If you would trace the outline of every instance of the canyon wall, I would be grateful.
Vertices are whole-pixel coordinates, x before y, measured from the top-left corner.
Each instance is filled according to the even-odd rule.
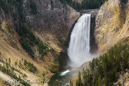
[[[23,7],[24,5],[24,11],[26,18],[27,21],[31,24],[33,28],[32,28],[35,34],[36,35],[42,37],[43,40],[47,43],[53,48],[60,52],[60,51],[65,50],[66,50],[66,46],[65,45],[71,28],[75,21],[79,18],[80,14],[80,13],[77,12],[69,6],[68,5],[64,5],[59,2],[59,0],[43,0],[45,1],[39,0],[24,0]],[[35,12],[37,13],[32,13],[32,8],[30,6],[32,2],[35,6],[36,7]]]
[[[96,43],[98,47],[98,52],[104,51],[116,43],[121,39],[128,36],[129,34],[129,17],[128,19],[129,15],[128,16],[129,12],[129,2],[122,0],[110,0],[106,2],[105,3],[102,7],[101,5],[101,7],[97,14],[95,23],[96,23],[94,35],[96,42]]]
[[[34,85],[34,86],[38,85],[39,86],[46,82],[48,82],[53,73],[58,72],[61,68],[62,70],[61,65],[64,60],[61,59],[67,55],[63,53],[60,52],[65,51],[67,47],[66,43],[71,29],[75,21],[79,18],[80,14],[67,5],[64,5],[59,2],[59,0],[23,0],[23,4],[22,1],[14,1],[21,5],[19,7],[13,5],[17,4],[16,3],[12,5],[12,2],[8,3],[9,2],[0,1],[1,2],[7,5],[0,7],[0,69],[2,65],[9,64],[8,69],[14,72],[13,74],[17,75],[18,76],[24,80],[37,81],[43,81],[43,83],[38,84]],[[8,72],[2,73],[4,72],[0,71],[0,80],[11,80],[15,80],[14,77],[10,76],[11,74],[6,73]],[[45,54],[43,55],[40,54],[40,50],[41,50],[45,47],[50,51],[47,51],[47,53],[45,49]],[[36,72],[32,72],[34,67],[35,69],[36,67]],[[6,13],[5,8],[9,9]],[[33,68],[29,69],[30,64]],[[25,65],[29,63],[29,66]],[[15,68],[16,69],[11,69],[11,68]],[[8,7],[10,6],[10,10]],[[29,54],[32,53],[33,55]]]

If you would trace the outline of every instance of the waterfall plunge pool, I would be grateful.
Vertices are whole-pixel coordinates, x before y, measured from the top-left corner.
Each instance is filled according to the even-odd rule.
[[[72,76],[72,72],[71,74],[70,70],[67,70],[60,73],[61,74],[56,74],[53,76],[52,77],[49,82],[48,85],[51,86],[70,86],[70,80]]]

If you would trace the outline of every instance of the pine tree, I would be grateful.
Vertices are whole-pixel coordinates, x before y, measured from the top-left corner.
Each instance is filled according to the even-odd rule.
[[[76,86],[82,86],[81,75],[80,71],[79,70],[78,79],[76,82]]]
[[[101,86],[101,76],[99,76],[98,81],[98,86]]]
[[[107,84],[108,80],[106,75],[104,78],[104,86],[108,86],[108,82]]]

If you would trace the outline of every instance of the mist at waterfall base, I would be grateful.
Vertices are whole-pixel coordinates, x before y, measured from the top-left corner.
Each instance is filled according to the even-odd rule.
[[[68,53],[67,51],[69,57],[71,61],[69,64],[71,68],[61,72],[60,74],[57,74],[53,76],[52,77],[49,82],[49,84],[48,82],[49,86],[70,86],[70,80],[74,73],[71,71],[75,71],[73,70],[80,66],[87,61],[89,61],[93,59],[93,58],[98,56],[99,55],[101,54],[95,55],[91,54],[90,51],[90,30],[91,18],[91,14],[83,14],[78,20],[74,27],[72,32],[71,35],[68,49]]]
[[[90,30],[91,18],[91,14],[83,14],[78,20],[74,27],[70,37],[70,41],[68,49],[68,55],[71,61],[69,64],[72,68],[76,68],[82,65],[84,62],[92,60],[95,56],[95,55],[90,54]]]

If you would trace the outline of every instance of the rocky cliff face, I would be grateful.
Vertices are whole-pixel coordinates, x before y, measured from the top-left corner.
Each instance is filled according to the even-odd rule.
[[[99,9],[93,9],[95,10],[88,10],[88,13],[90,11],[92,13],[91,20],[91,24],[90,37],[90,44],[91,48],[90,52],[92,53],[96,53],[96,52],[98,48],[98,47],[95,41],[95,35],[93,35],[95,30],[96,22],[95,23],[96,16],[98,12]]]
[[[29,72],[28,74],[28,68],[24,66],[23,67],[24,61],[25,59],[28,62],[30,62],[34,64],[35,64],[36,68],[40,71],[38,72],[41,73],[43,68],[43,70],[47,70],[43,67],[39,65],[41,64],[39,64],[30,58],[30,57],[24,50],[19,42],[19,36],[17,32],[15,30],[16,21],[14,21],[13,16],[12,18],[11,13],[8,14],[4,12],[5,11],[1,9],[0,12],[0,80],[6,81],[8,80],[10,81],[17,80],[16,76],[14,79],[14,75],[19,76],[22,78],[21,80],[24,78],[24,80],[32,80],[32,75],[34,79],[33,80],[37,81],[38,80],[42,80],[42,78],[37,76],[33,73]],[[26,79],[24,76],[23,78],[23,74],[26,75]],[[9,86],[14,84],[10,83],[9,83],[10,84]],[[4,86],[3,83],[2,86]],[[1,86],[1,82],[0,84]]]
[[[128,20],[129,21],[128,17],[129,17],[128,13],[129,13],[128,11],[129,5],[128,6],[129,3],[124,1],[125,0],[110,0],[108,1],[102,6],[98,12],[97,16],[96,17],[96,25],[94,34],[95,36],[96,43],[98,47],[98,51],[103,51],[109,48],[109,46],[113,45],[114,44],[120,40],[120,39],[129,35],[128,30],[129,24]]]
[[[45,43],[51,44],[49,45],[55,49],[60,52],[62,49],[62,48],[66,49],[66,47],[64,46],[71,28],[74,23],[78,18],[81,15],[66,4],[65,6],[58,1],[60,0],[43,0],[45,1],[39,0],[24,0],[24,5],[23,3],[24,8],[24,12],[26,17],[26,20],[34,27],[32,28],[35,34],[36,35],[42,37],[43,40],[47,42]]]
[[[22,11],[22,7],[14,8],[16,7],[12,5],[13,11],[8,11],[8,13],[3,10],[1,6],[0,11],[0,79],[5,80],[13,80],[11,79],[15,77],[9,76],[13,74],[7,74],[9,73],[5,72],[6,74],[3,73],[1,67],[2,65],[9,64],[8,68],[5,67],[5,69],[9,69],[8,71],[12,73],[12,70],[14,75],[20,76],[23,80],[38,81],[48,82],[51,76],[53,75],[52,72],[57,72],[60,68],[61,70],[60,62],[62,65],[63,59],[62,61],[62,57],[66,55],[60,54],[60,52],[66,49],[66,42],[73,23],[77,20],[80,15],[80,14],[67,5],[65,6],[58,1],[60,0],[23,0],[23,13],[18,11]],[[48,47],[49,51],[47,51],[45,55],[39,55],[40,50],[44,49],[39,47],[45,47],[47,46],[42,46],[45,42]],[[29,54],[28,49],[30,50],[30,47],[35,58],[34,58]],[[42,83],[38,84],[30,85],[33,86],[38,86],[43,85]],[[39,43],[37,46],[37,38],[38,38],[43,41],[39,41]],[[36,67],[36,72],[32,72],[34,67],[34,69],[35,70]],[[10,3],[2,2],[8,5]],[[31,28],[27,28],[27,26],[31,26]],[[25,46],[26,50],[22,48]],[[27,49],[27,46],[31,46],[29,47]],[[31,66],[29,70],[29,68],[30,64]],[[22,3],[19,4],[22,5]],[[20,13],[22,14],[17,14]],[[24,18],[25,15],[25,20]],[[29,65],[24,65],[27,64]]]

